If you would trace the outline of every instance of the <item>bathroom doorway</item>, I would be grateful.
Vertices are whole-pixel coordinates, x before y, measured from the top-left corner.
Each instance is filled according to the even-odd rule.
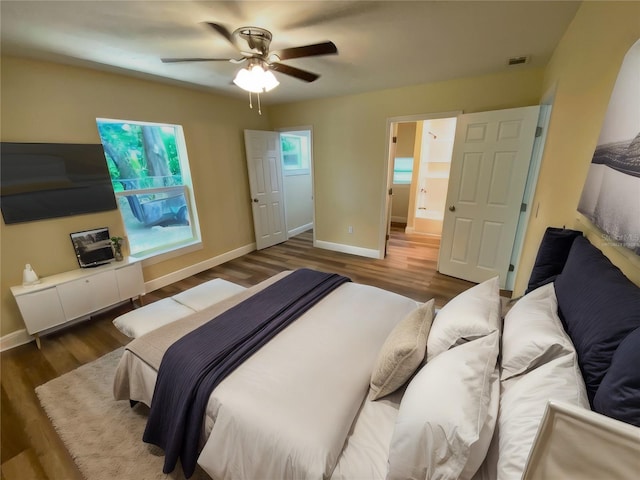
[[[402,236],[405,241],[408,237],[417,246],[424,244],[430,247],[439,246],[442,229],[456,125],[458,112],[447,112],[442,114],[429,114],[391,119],[392,142],[394,147],[389,149],[390,155],[389,162],[392,176],[391,219],[392,228],[389,229],[390,238]]]

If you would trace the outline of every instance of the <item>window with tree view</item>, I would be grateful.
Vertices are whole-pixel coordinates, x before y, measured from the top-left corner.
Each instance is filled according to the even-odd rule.
[[[105,119],[98,119],[97,124],[113,186],[128,238],[131,254],[135,256],[149,256],[178,248],[198,240],[193,208],[190,204],[190,173],[181,126]]]

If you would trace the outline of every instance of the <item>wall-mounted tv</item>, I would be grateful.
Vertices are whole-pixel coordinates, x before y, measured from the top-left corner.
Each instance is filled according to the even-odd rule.
[[[3,141],[0,145],[0,206],[5,223],[10,224],[82,214],[114,210],[117,206],[102,145],[98,144],[12,143]]]
[[[81,268],[93,267],[114,261],[114,256],[109,231],[107,227],[103,227],[95,229],[71,233],[70,235],[79,264]]]

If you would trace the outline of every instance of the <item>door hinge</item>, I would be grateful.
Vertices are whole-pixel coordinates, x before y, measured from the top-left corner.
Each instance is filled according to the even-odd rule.
[[[392,138],[392,143],[395,143],[393,144],[397,143],[397,138],[398,137],[394,136]]]
[[[525,203],[521,203],[521,207],[520,211],[522,212],[526,212],[527,210],[527,204]]]
[[[543,128],[537,125],[535,135],[536,138],[541,136],[543,131]]]
[[[387,241],[390,240],[390,234],[389,236],[387,233],[386,238]]]
[[[391,188],[389,188],[388,193],[389,195],[393,195],[393,189]]]
[[[514,266],[513,264],[510,264],[508,270],[509,272],[513,272],[515,267]]]

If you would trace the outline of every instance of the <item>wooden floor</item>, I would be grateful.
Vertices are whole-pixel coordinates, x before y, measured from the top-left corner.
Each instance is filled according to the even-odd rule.
[[[0,476],[1,480],[49,479],[53,480],[82,479],[80,474],[40,406],[34,391],[35,387],[91,361],[127,343],[129,339],[116,330],[111,321],[116,317],[133,308],[126,304],[43,338],[41,351],[32,343],[4,352],[0,355],[1,388],[0,421],[1,425]],[[395,225],[387,256],[384,260],[371,259],[314,248],[310,231],[293,238],[282,244],[246,255],[143,296],[145,304],[173,295],[178,292],[214,278],[221,278],[246,286],[251,286],[281,271],[304,267],[339,273],[350,277],[353,281],[379,287],[422,301],[435,298],[437,306],[442,306],[450,299],[473,284],[439,274],[436,270],[439,243],[426,237],[405,235],[402,228]]]

